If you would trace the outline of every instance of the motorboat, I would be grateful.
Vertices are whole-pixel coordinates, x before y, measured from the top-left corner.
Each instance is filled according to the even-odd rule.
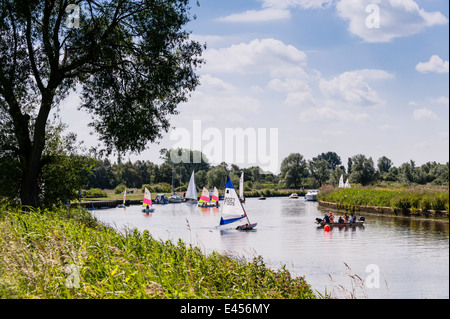
[[[308,190],[307,194],[305,196],[306,201],[317,201],[317,196],[320,191],[318,190]]]
[[[179,203],[183,202],[183,198],[180,196],[174,193],[169,197],[169,203]]]

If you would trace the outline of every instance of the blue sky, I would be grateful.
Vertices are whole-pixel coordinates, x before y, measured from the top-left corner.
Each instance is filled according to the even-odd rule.
[[[309,160],[323,152],[335,151],[346,165],[348,157],[360,154],[372,157],[375,162],[382,156],[387,156],[398,166],[412,159],[419,165],[429,161],[448,162],[449,155],[449,2],[442,0],[369,0],[363,1],[341,0],[200,0],[200,8],[192,2],[192,13],[198,18],[186,27],[192,32],[192,38],[208,45],[203,55],[207,62],[199,71],[201,83],[188,102],[179,107],[180,114],[172,118],[172,125],[191,134],[190,142],[176,140],[168,134],[159,145],[149,145],[149,150],[139,155],[130,155],[130,160],[143,159],[159,163],[159,149],[185,144],[203,150],[209,140],[194,141],[194,120],[200,120],[202,132],[211,127],[225,135],[226,128],[239,128],[251,130],[278,128],[277,145],[267,145],[280,164],[283,158],[296,151]],[[79,132],[79,138],[85,140],[88,145],[95,144],[95,136],[86,135],[88,118],[85,113],[78,121],[72,121],[69,128]],[[73,111],[76,99],[67,100],[62,108],[62,119]],[[252,156],[247,154],[244,161],[235,163],[243,167],[263,164],[249,160]]]

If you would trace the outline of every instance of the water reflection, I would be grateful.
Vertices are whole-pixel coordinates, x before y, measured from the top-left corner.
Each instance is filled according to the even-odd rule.
[[[329,292],[333,285],[329,276],[336,282],[344,286],[352,286],[344,262],[351,266],[353,272],[363,278],[367,277],[366,266],[374,264],[380,268],[381,289],[368,289],[367,294],[369,298],[449,298],[449,223],[367,214],[365,227],[356,227],[332,228],[330,232],[326,232],[315,224],[315,218],[323,216],[326,210],[320,209],[316,203],[306,202],[302,199],[268,198],[265,202],[249,198],[244,206],[252,222],[257,222],[258,226],[254,231],[244,232],[233,229],[216,229],[220,219],[219,208],[199,208],[195,206],[183,204],[156,206],[156,213],[146,216],[140,212],[140,207],[128,207],[125,212],[122,208],[93,212],[99,219],[119,229],[125,226],[149,230],[153,237],[162,240],[170,239],[176,241],[180,238],[186,242],[200,247],[206,254],[215,250],[250,259],[259,255],[263,256],[266,263],[276,269],[285,264],[294,276],[306,276],[307,281],[322,294],[326,286]]]

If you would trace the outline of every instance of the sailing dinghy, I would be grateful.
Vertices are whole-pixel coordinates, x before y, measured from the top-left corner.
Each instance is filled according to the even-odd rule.
[[[146,187],[145,190],[143,202],[143,207],[142,212],[147,214],[154,213],[155,211],[154,207],[153,209],[152,206],[151,194],[150,192]]]
[[[247,223],[243,225],[237,226],[237,230],[250,230],[254,229],[257,225],[257,223],[251,223],[242,204],[238,195],[228,175],[227,180],[224,200],[222,212],[221,213],[220,226],[226,225],[240,221],[246,218]]]
[[[205,187],[204,187],[199,201],[198,204],[199,207],[205,208],[212,207],[216,206],[216,203],[212,204],[210,198],[208,189]]]
[[[126,187],[123,193],[124,194],[123,199],[123,203],[118,205],[117,208],[126,208]]]
[[[198,204],[197,193],[195,182],[194,175],[195,177],[194,170],[191,175],[191,176],[188,187],[186,193],[185,198],[187,203],[192,204]]]
[[[220,206],[219,205],[219,192],[217,188],[215,186],[214,189],[212,196],[211,203],[216,207]]]

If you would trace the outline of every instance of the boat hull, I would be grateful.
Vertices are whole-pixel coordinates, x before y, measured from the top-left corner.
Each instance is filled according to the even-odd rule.
[[[342,223],[328,223],[323,221],[321,222],[316,222],[319,226],[323,227],[326,225],[328,225],[332,227],[351,227],[364,226],[364,221],[358,221],[354,223],[348,223],[350,222]]]
[[[317,201],[317,195],[305,195],[306,202],[307,201]]]
[[[210,204],[206,205],[198,204],[198,207],[201,208],[210,208],[219,207],[219,205],[214,204]]]
[[[253,223],[255,224],[251,224],[241,225],[236,228],[238,230],[242,230],[244,231],[249,230],[253,230],[257,225],[257,223]]]

